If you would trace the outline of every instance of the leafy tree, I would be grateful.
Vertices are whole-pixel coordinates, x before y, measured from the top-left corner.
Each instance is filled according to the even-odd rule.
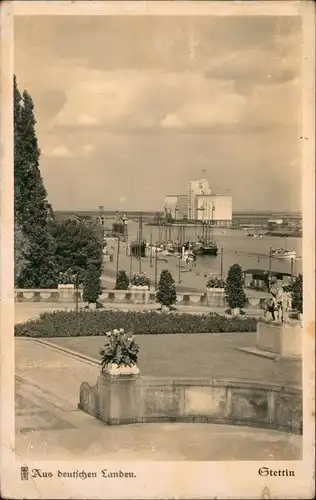
[[[94,266],[90,266],[86,272],[85,278],[83,284],[83,300],[89,303],[96,303],[98,299],[102,292],[102,289],[100,279],[100,274],[98,270]]]
[[[129,279],[127,275],[125,270],[120,270],[117,275],[115,289],[120,290],[127,290],[129,286]]]
[[[19,278],[21,274],[22,270],[23,270],[27,263],[26,257],[27,251],[29,247],[29,243],[20,226],[17,220],[14,225],[14,264],[15,262],[14,269],[14,281],[15,285],[18,285]]]
[[[101,277],[103,258],[103,243],[98,225],[92,221],[87,221],[74,218],[69,218],[61,221],[55,220],[51,225],[51,233],[54,238],[56,247],[55,255],[58,272],[64,273],[71,269],[73,273],[78,274],[80,284],[84,281],[88,268],[94,268]]]
[[[56,263],[54,258],[55,250],[54,240],[50,233],[50,223],[53,218],[53,211],[47,200],[47,195],[39,168],[40,152],[35,130],[36,121],[34,114],[34,105],[31,97],[26,90],[21,94],[17,86],[16,78],[14,76],[14,204],[15,222],[19,227],[28,244],[22,251],[25,264],[17,275],[17,285],[26,288],[50,288],[56,286],[57,280],[57,274]]]
[[[163,270],[161,273],[158,285],[158,289],[156,294],[156,298],[158,302],[162,305],[169,307],[175,303],[177,299],[175,282],[169,270]]]
[[[242,269],[239,264],[234,264],[229,268],[226,281],[225,287],[225,291],[226,297],[228,304],[231,309],[238,308],[244,308],[246,301],[246,295],[244,291],[244,283]]]

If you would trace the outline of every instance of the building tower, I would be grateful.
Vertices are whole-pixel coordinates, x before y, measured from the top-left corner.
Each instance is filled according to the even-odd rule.
[[[209,183],[207,179],[202,179],[194,181],[194,180],[188,182],[188,220],[197,220],[197,212],[196,195],[210,195],[211,191],[209,187]]]

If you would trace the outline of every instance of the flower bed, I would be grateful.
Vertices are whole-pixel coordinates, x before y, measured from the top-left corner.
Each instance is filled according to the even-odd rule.
[[[15,325],[15,336],[40,337],[105,336],[106,332],[115,328],[122,328],[137,334],[205,333],[222,332],[243,332],[256,331],[257,319],[252,317],[227,317],[214,313],[199,315],[173,312],[167,314],[156,311],[115,311],[104,310],[100,311],[80,311],[77,315],[76,311],[55,311],[51,313],[45,312],[37,319]]]

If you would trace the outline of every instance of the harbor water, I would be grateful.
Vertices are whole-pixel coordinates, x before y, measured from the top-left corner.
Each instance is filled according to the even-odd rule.
[[[201,273],[206,274],[214,272],[219,273],[222,267],[223,273],[226,274],[230,266],[236,263],[240,264],[243,270],[252,269],[256,269],[269,270],[269,256],[270,248],[283,248],[296,251],[296,258],[291,262],[291,258],[271,258],[271,271],[291,273],[296,274],[302,273],[302,238],[288,238],[264,236],[261,238],[256,238],[247,236],[247,231],[242,230],[222,229],[218,229],[212,228],[207,235],[215,240],[218,246],[218,256],[204,255],[197,256],[197,265]],[[151,240],[154,245],[156,242],[169,241],[178,242],[181,237],[179,227],[175,226],[168,227],[148,226],[143,224],[142,231],[142,236],[149,243]],[[203,237],[202,227],[185,226],[184,235],[186,240],[195,241],[198,236]],[[129,237],[129,241],[136,240],[139,228],[138,224],[131,221],[128,227]]]

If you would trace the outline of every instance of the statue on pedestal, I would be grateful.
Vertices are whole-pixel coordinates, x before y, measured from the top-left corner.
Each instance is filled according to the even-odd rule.
[[[277,320],[283,323],[287,321],[288,317],[287,313],[289,308],[290,302],[290,294],[283,290],[283,285],[276,277],[272,277],[270,281],[270,285],[269,289],[271,296],[271,298],[265,300],[264,307],[264,317],[266,318],[268,312],[271,314],[273,322]]]

